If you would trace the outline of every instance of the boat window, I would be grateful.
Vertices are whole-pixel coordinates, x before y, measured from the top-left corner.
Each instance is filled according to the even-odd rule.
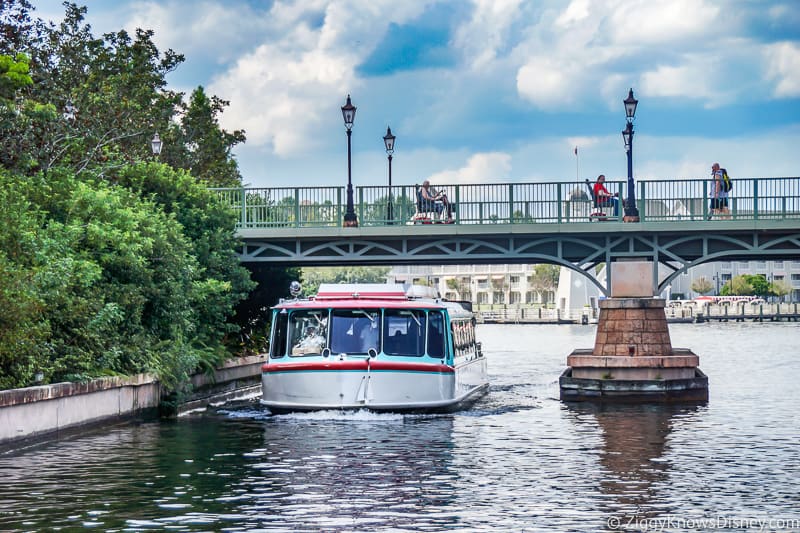
[[[272,338],[270,344],[270,357],[275,358],[283,357],[286,355],[287,341],[287,334],[288,314],[284,311],[273,315],[273,329]]]
[[[426,317],[424,311],[416,310],[385,309],[384,316],[383,338],[384,342],[383,350],[387,355],[410,356],[422,356],[425,352],[424,346]]]
[[[444,358],[444,353],[445,339],[444,318],[442,312],[438,311],[431,311],[428,315],[428,345],[427,352],[430,357],[437,358]]]
[[[330,338],[330,351],[335,354],[344,353],[348,354],[355,353],[367,353],[370,347],[380,353],[380,314],[378,310],[372,309],[357,309],[353,310],[334,310],[331,315]]]
[[[292,356],[317,355],[321,354],[322,350],[327,347],[327,334],[328,314],[327,310],[299,310],[290,312],[288,325],[289,335],[289,342]]]
[[[451,326],[453,337],[455,356],[466,356],[474,354],[475,336],[474,324],[470,321],[462,320],[452,321]]]

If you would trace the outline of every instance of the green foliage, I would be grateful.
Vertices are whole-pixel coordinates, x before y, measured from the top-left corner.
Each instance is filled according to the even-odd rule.
[[[30,385],[36,372],[44,372],[46,382],[150,371],[157,373],[167,387],[179,393],[187,386],[189,372],[213,367],[244,346],[232,317],[254,284],[236,257],[235,214],[205,188],[209,185],[239,186],[241,179],[230,149],[245,139],[242,131],[229,133],[219,128],[217,117],[228,103],[197,89],[186,107],[180,94],[166,89],[166,76],[184,60],[170,49],[162,53],[153,45],[153,31],[137,29],[131,36],[124,30],[95,37],[84,20],[87,8],[66,2],[64,20],[56,26],[32,19],[28,0],[4,0],[0,5],[0,316],[0,388]],[[153,163],[148,140],[158,131],[166,142],[162,160],[172,166]]]
[[[271,322],[270,307],[278,303],[278,299],[290,297],[288,289],[291,282],[301,279],[299,268],[280,268],[257,263],[251,263],[246,266],[250,272],[251,278],[256,284],[256,288],[252,291],[247,299],[240,302],[236,310],[235,321],[241,328],[240,336],[242,345],[245,350],[252,352],[264,352],[268,347],[268,335]]]
[[[180,127],[171,129],[165,137],[166,149],[162,158],[173,166],[186,169],[202,183],[212,187],[235,187],[241,185],[241,177],[236,163],[232,156],[232,150],[235,145],[245,141],[244,131],[238,130],[230,133],[220,128],[217,117],[229,103],[214,96],[208,97],[202,87],[197,87],[191,96],[189,105],[181,119]]]
[[[31,76],[29,74],[29,59],[23,54],[18,54],[14,57],[0,54],[0,101],[7,100],[12,100],[15,96],[17,91],[33,83]]]
[[[45,372],[45,381],[147,371],[156,372],[168,387],[179,389],[196,367],[219,362],[224,336],[238,329],[226,320],[253,284],[234,256],[233,222],[229,211],[218,205],[216,198],[185,173],[153,164],[126,169],[117,178],[127,187],[78,180],[68,172],[52,172],[45,178],[21,179],[3,172],[2,195],[5,208],[0,236],[4,252],[0,259],[0,300],[10,314],[0,318],[0,384],[5,387],[28,385],[36,369]]]
[[[770,284],[764,275],[756,275],[745,274],[733,277],[720,291],[721,295],[725,296],[754,295],[765,298],[772,294]]]
[[[302,269],[303,289],[303,295],[308,296],[316,294],[321,283],[385,283],[387,275],[391,269],[390,267],[350,267],[311,267]]]
[[[256,285],[250,279],[249,272],[242,266],[233,252],[238,244],[234,234],[237,214],[221,203],[215,194],[196,181],[188,172],[174,170],[164,165],[152,163],[127,167],[114,178],[141,196],[150,198],[166,212],[174,216],[191,244],[192,252],[199,265],[193,293],[197,298],[191,303],[198,315],[196,338],[202,344],[213,347],[226,335],[238,331],[238,326],[227,322],[238,302],[246,297]]]
[[[726,296],[755,295],[755,291],[754,286],[750,283],[752,277],[762,277],[760,276],[740,275],[734,277],[727,283],[723,287],[720,292],[721,295]]]
[[[764,298],[766,298],[771,295],[770,284],[764,275],[754,274],[756,275],[745,275],[745,279],[752,288],[752,294]]]

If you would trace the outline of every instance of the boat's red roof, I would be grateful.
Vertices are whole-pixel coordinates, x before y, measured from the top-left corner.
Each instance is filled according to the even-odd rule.
[[[365,299],[341,298],[343,299],[303,300],[299,300],[285,301],[278,304],[275,308],[335,308],[348,309],[357,308],[361,309],[368,308],[387,308],[410,309],[440,309],[446,307],[440,303],[422,300],[372,299]]]

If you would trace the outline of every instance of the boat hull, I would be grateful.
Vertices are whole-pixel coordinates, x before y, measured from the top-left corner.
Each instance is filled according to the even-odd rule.
[[[269,363],[262,366],[262,404],[274,412],[303,411],[333,409],[367,409],[377,411],[446,411],[460,408],[480,397],[489,388],[486,361],[482,356],[453,366],[431,363],[388,362],[365,359],[288,363]]]

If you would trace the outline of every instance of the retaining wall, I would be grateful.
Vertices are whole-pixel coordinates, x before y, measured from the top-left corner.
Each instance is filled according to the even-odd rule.
[[[60,432],[86,425],[117,421],[124,418],[155,415],[163,396],[162,386],[151,374],[142,374],[130,377],[116,377],[102,378],[83,383],[59,383],[25,388],[0,391],[0,445],[17,441],[55,436]],[[245,394],[257,392],[260,381],[262,356],[249,356],[228,361],[211,376],[204,374],[197,374],[192,377],[193,392],[178,408],[178,413],[206,406],[212,402],[222,401]]]

